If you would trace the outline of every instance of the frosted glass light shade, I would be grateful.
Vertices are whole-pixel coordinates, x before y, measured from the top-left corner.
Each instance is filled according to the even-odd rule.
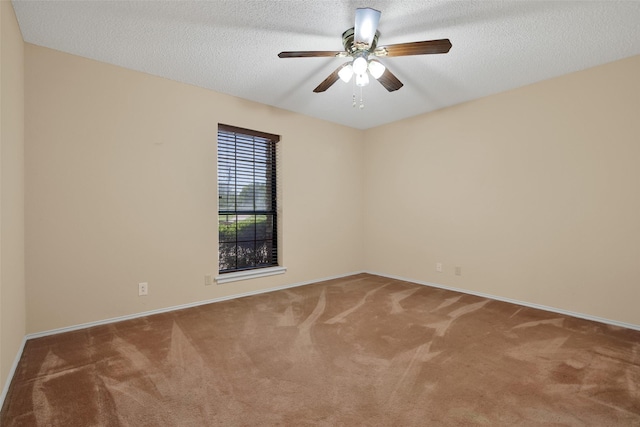
[[[371,60],[368,65],[368,69],[370,73],[376,80],[380,78],[382,76],[386,69],[384,65],[378,61],[374,60]]]
[[[363,87],[369,84],[369,80],[368,73],[367,75],[366,72],[363,74],[356,74],[356,85],[360,87]]]
[[[353,68],[351,64],[348,64],[341,69],[338,74],[339,77],[343,82],[348,83],[351,79],[354,72],[353,73]]]
[[[352,64],[353,68],[353,72],[357,75],[362,75],[366,73],[367,67],[368,66],[367,61],[363,56],[358,56],[360,57],[355,58]]]

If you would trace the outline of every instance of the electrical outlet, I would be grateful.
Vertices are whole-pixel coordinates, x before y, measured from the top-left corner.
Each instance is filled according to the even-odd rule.
[[[213,276],[211,275],[205,275],[205,286],[213,285]]]
[[[456,266],[455,269],[455,275],[460,276],[461,276],[462,270],[460,266]]]
[[[436,271],[439,272],[443,272],[443,266],[441,262],[437,262],[439,263],[436,263]]]
[[[148,295],[148,282],[138,283],[138,295],[140,296],[144,296]]]

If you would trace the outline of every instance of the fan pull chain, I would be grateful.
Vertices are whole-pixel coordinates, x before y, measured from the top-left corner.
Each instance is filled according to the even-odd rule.
[[[352,87],[353,89],[352,102],[352,107],[355,108],[357,104],[356,99],[356,88],[355,79],[353,79],[353,83]]]
[[[358,105],[356,96],[356,89],[355,78],[354,81],[353,89],[352,102],[352,107],[356,109],[356,106],[359,106],[359,109],[364,109],[363,94],[363,90],[362,86],[358,87],[360,88],[360,101]]]

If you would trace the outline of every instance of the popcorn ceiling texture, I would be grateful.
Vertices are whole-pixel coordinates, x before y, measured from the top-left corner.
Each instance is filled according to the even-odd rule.
[[[458,426],[462,425],[521,426],[555,425],[570,426],[638,425],[640,421],[640,331],[624,329],[497,301],[365,274],[31,340],[28,341],[0,417],[2,426],[284,426]]]
[[[626,1],[354,1],[55,1],[12,0],[23,36],[27,42],[168,78],[361,129],[365,129],[623,58],[640,54],[640,2]],[[323,94],[312,94],[312,89],[345,60],[330,58],[279,59],[276,54],[285,50],[341,50],[341,32],[352,26],[356,7],[373,7],[382,11],[379,45],[445,38],[449,38],[454,46],[448,54],[381,59],[406,85],[400,90],[390,94],[375,81],[363,90],[365,111],[351,108],[353,85],[339,82]]]

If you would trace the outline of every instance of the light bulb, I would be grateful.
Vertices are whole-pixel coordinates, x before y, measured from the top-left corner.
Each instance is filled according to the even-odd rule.
[[[339,78],[346,83],[350,81],[352,77],[353,73],[353,68],[351,64],[348,64],[341,69],[338,74]]]
[[[378,61],[376,60],[371,60],[368,65],[368,69],[372,76],[373,77],[377,80],[378,79],[382,76],[386,69],[384,65]]]
[[[366,73],[367,67],[368,66],[367,61],[364,57],[365,56],[358,56],[358,57],[354,59],[352,64],[353,70],[353,72],[357,75],[362,75]]]
[[[368,73],[367,75],[366,72],[363,74],[356,74],[356,85],[360,87],[363,87],[368,85],[369,84],[369,80]]]

